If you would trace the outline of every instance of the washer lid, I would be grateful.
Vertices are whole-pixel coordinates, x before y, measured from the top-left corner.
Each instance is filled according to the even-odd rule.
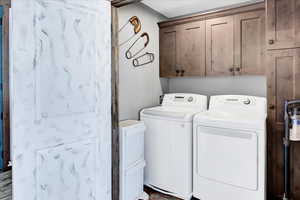
[[[233,113],[212,111],[208,111],[197,114],[194,118],[194,122],[196,125],[199,124],[206,126],[218,127],[231,128],[245,130],[265,130],[266,115],[256,115],[253,113],[251,114],[247,112],[237,112]]]
[[[160,107],[156,107],[145,109],[141,112],[141,116],[144,117],[152,117],[170,119],[174,120],[187,121],[192,121],[195,114],[196,114],[200,111],[194,111],[193,109],[185,108],[172,107],[162,106],[158,106]]]

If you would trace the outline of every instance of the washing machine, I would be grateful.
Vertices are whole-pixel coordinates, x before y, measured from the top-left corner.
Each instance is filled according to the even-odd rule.
[[[194,119],[193,130],[193,195],[202,200],[218,200],[222,199],[239,200],[265,200],[266,192],[266,183],[265,179],[266,175],[266,119],[267,115],[266,102],[265,98],[249,96],[224,95],[222,96],[214,96],[210,98],[209,110],[205,112],[195,115]]]
[[[145,157],[146,163],[144,184],[160,192],[184,199],[190,199],[192,195],[192,142],[193,118],[195,114],[207,110],[207,97],[205,96],[194,94],[166,94],[163,99],[162,106],[141,110],[141,120],[144,121],[146,127],[145,138]]]

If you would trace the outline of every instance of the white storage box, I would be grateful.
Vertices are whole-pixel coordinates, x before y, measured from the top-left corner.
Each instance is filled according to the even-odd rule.
[[[137,165],[130,168],[121,172],[121,189],[120,187],[121,200],[137,200],[143,195],[144,177],[144,172],[145,162],[142,162],[137,164]]]
[[[144,123],[140,121],[128,120],[120,122],[120,147],[121,155],[120,159],[121,163],[121,169],[125,170],[135,165],[140,162],[144,161],[144,139],[145,127]]]
[[[143,195],[144,175],[145,160],[144,157],[144,140],[145,126],[143,122],[130,120],[120,122],[120,185],[120,200],[137,200]]]

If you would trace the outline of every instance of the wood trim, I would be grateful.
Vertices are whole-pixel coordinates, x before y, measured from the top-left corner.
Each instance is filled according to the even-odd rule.
[[[122,7],[130,4],[141,2],[143,0],[113,0],[112,2],[112,6],[120,8],[118,7]]]
[[[3,158],[4,160],[4,170],[9,170],[10,168],[8,166],[10,159],[10,118],[9,91],[9,10],[10,4],[7,4],[7,0],[4,6],[3,4],[2,4],[4,8],[3,25],[3,55],[2,53],[3,59],[2,63],[3,67],[3,99],[3,128],[4,138],[3,136],[4,150]]]
[[[111,110],[112,114],[112,200],[119,200],[120,188],[120,175],[119,170],[120,166],[120,158],[119,154],[120,150],[119,143],[119,106],[118,102],[119,94],[119,56],[118,35],[118,31],[119,27],[118,20],[118,9],[112,6],[111,10],[111,14],[112,20],[111,18],[112,28],[112,35],[111,42],[112,40],[112,45],[111,76],[112,99],[112,105]]]
[[[205,20],[220,17],[248,12],[258,10],[264,10],[265,8],[265,4],[264,2],[260,2],[258,3],[254,3],[250,5],[244,5],[236,7],[227,8],[208,12],[206,12],[185,17],[181,18],[171,19],[166,21],[160,22],[158,24],[160,28],[165,27],[177,25],[196,21]]]

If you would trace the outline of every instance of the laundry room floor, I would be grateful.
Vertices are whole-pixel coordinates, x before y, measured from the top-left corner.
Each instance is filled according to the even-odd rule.
[[[12,198],[12,184],[11,173],[10,171],[8,172],[1,173],[0,171],[0,200],[11,200]]]
[[[150,199],[148,200],[181,200],[181,199],[167,195],[162,194],[151,189],[147,187],[145,187],[145,191],[148,195],[149,193]]]

